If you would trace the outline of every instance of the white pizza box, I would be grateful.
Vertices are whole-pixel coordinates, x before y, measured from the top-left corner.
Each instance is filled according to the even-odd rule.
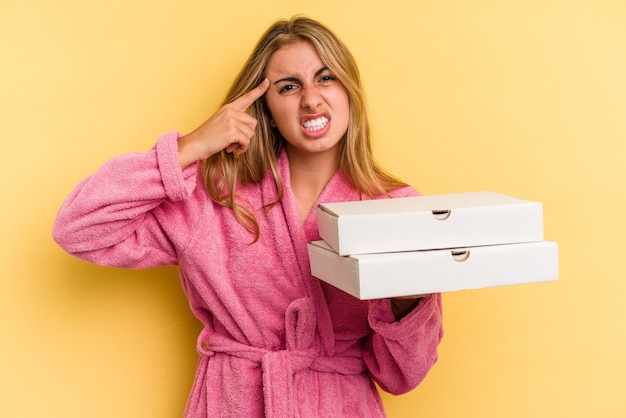
[[[558,243],[546,241],[449,249],[340,256],[323,241],[315,241],[308,244],[312,275],[362,300],[442,292],[558,280]]]
[[[316,210],[320,236],[336,252],[341,255],[405,251],[543,241],[543,209],[541,203],[521,199],[487,191],[399,198],[329,203],[317,205]]]

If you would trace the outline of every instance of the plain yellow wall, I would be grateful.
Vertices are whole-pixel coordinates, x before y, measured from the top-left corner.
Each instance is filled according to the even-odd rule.
[[[559,242],[561,274],[558,282],[448,293],[444,295],[446,333],[437,364],[419,389],[400,397],[383,396],[390,417],[547,417],[626,417],[626,302],[626,220],[626,23],[626,1],[571,0],[375,1],[257,2],[111,0],[104,2],[69,0],[0,0],[0,180],[2,195],[0,226],[0,417],[181,417],[195,367],[195,337],[200,328],[188,309],[173,267],[135,273],[93,266],[67,256],[51,241],[51,225],[57,209],[74,185],[110,157],[125,151],[146,151],[160,133],[173,129],[188,131],[210,115],[261,32],[276,18],[303,12],[328,24],[347,42],[359,62],[368,95],[378,154],[387,167],[427,194],[488,190],[544,202],[546,239]]]

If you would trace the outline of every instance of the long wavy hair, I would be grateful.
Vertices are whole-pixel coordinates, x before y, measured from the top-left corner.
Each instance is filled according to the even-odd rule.
[[[256,86],[265,78],[265,72],[272,54],[283,47],[301,41],[306,41],[313,45],[322,61],[347,90],[350,106],[350,118],[347,130],[338,147],[340,172],[348,180],[361,196],[366,195],[372,197],[384,195],[390,191],[405,184],[381,168],[373,158],[368,117],[358,67],[352,55],[342,41],[329,29],[315,20],[302,16],[295,16],[290,19],[280,19],[269,27],[260,39],[227,93],[222,104],[230,103]],[[210,197],[219,204],[231,208],[239,222],[255,236],[254,241],[258,240],[260,232],[259,224],[253,212],[254,208],[248,208],[236,201],[237,186],[260,183],[270,170],[275,180],[279,199],[268,206],[273,206],[283,198],[283,183],[277,168],[277,158],[286,143],[277,129],[271,126],[271,116],[263,96],[246,111],[258,121],[255,134],[246,153],[239,156],[224,151],[213,155],[203,162],[203,177],[205,186]]]

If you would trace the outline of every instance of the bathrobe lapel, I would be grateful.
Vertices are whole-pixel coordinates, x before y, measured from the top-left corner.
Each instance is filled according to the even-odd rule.
[[[280,154],[278,161],[278,169],[283,182],[284,192],[282,203],[269,211],[269,222],[278,222],[271,219],[280,213],[287,227],[286,231],[274,230],[277,247],[289,252],[283,255],[283,263],[296,263],[298,268],[291,271],[300,271],[299,278],[302,282],[306,297],[311,298],[316,309],[317,329],[321,342],[323,354],[330,356],[334,355],[334,344],[335,338],[329,309],[322,288],[321,282],[310,274],[310,264],[307,246],[309,242],[320,239],[315,212],[315,207],[320,203],[343,200],[355,200],[358,196],[354,190],[343,178],[339,172],[335,173],[316,201],[304,224],[300,222],[296,199],[291,187],[290,179],[289,162],[285,151]],[[276,198],[276,188],[272,176],[266,176],[263,186],[264,204],[272,203]]]

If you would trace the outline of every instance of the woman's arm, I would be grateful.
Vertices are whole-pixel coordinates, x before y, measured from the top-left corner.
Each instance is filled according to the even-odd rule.
[[[60,246],[73,255],[100,264],[131,268],[140,268],[177,262],[175,247],[157,215],[166,210],[161,207],[168,202],[174,202],[186,199],[196,187],[199,162],[222,150],[239,154],[247,151],[257,123],[256,119],[245,112],[250,105],[265,93],[270,81],[266,79],[256,87],[232,102],[223,106],[197,129],[184,137],[176,132],[161,136],[155,148],[144,154],[124,154],[105,163],[96,173],[79,184],[66,200],[56,218],[53,230],[53,237]],[[183,234],[188,226],[188,220],[168,221]]]
[[[197,166],[192,165],[182,171],[178,161],[178,133],[170,133],[160,137],[155,147],[145,154],[133,153],[121,155],[108,161],[95,173],[80,183],[66,199],[56,217],[53,229],[53,236],[56,242],[69,253],[86,260],[100,264],[126,268],[139,268],[176,263],[176,251],[157,214],[163,212],[161,205],[182,200],[188,197],[196,186]]]
[[[397,322],[389,299],[373,300],[369,302],[368,320],[373,331],[366,344],[364,359],[373,378],[384,390],[393,394],[402,394],[415,388],[425,377],[437,360],[437,348],[443,336],[441,294],[433,294],[420,298],[417,306]]]

